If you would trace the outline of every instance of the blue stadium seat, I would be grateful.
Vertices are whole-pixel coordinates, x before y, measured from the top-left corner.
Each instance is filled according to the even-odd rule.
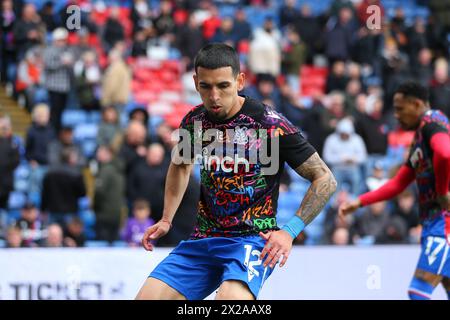
[[[80,198],[78,202],[79,209],[80,211],[87,210],[88,210],[90,206],[90,202],[89,198],[85,196],[85,197]]]
[[[98,129],[98,125],[93,123],[83,123],[77,125],[74,130],[73,136],[75,141],[81,142],[88,139],[93,139],[95,140],[97,135]]]
[[[87,228],[92,227],[95,225],[95,219],[96,221],[95,213],[91,210],[87,209],[85,210],[80,210],[79,215],[80,219],[82,220],[85,227]]]
[[[123,241],[119,241],[121,240],[117,241],[114,241],[112,244],[113,247],[117,247],[121,248],[128,247],[128,246],[127,242]]]
[[[107,241],[89,240],[85,242],[85,247],[96,248],[108,247],[110,246],[108,242]]]
[[[83,154],[86,158],[91,159],[94,157],[95,157],[95,153],[97,148],[97,144],[96,140],[95,140],[89,139],[91,140],[87,140],[83,141],[81,145]]]
[[[19,210],[10,210],[8,211],[7,220],[7,225],[11,225],[15,223],[16,221],[20,219],[21,215],[21,211]]]
[[[87,122],[87,116],[86,112],[82,110],[71,109],[67,109],[63,112],[62,117],[62,122],[63,126],[69,126],[74,127],[80,124],[83,124]]]
[[[95,124],[99,124],[101,121],[102,116],[100,111],[92,111],[88,113],[88,123]]]
[[[14,190],[22,192],[27,192],[28,190],[29,177],[30,173],[30,169],[28,165],[26,164],[20,164],[16,169],[14,172]]]
[[[219,15],[222,17],[233,17],[235,13],[236,9],[236,7],[235,6],[223,5],[219,7]]]
[[[8,208],[11,210],[17,209],[20,210],[23,206],[27,200],[25,193],[17,191],[14,191],[10,193],[8,203]]]

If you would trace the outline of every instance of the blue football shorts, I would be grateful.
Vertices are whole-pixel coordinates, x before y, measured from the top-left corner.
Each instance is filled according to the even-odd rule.
[[[444,237],[430,236],[432,235],[421,238],[421,245],[422,249],[417,266],[417,268],[430,273],[450,278],[450,248],[449,244]]]
[[[222,237],[214,237],[202,239],[182,241],[153,271],[149,276],[160,280],[176,290],[189,300],[202,300],[208,296],[221,285],[224,280],[238,280],[246,284],[256,299],[265,281],[274,270],[268,266],[264,267],[259,257],[266,241],[257,235],[253,236],[226,238]]]

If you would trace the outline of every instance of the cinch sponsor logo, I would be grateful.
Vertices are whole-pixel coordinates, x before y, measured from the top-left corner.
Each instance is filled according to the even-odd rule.
[[[172,151],[172,162],[177,165],[199,163],[202,169],[210,171],[216,171],[240,173],[241,172],[250,172],[251,165],[257,165],[261,166],[261,171],[263,175],[273,175],[277,173],[279,169],[280,160],[279,149],[279,137],[271,137],[268,129],[249,129],[245,127],[237,127],[234,129],[226,129],[225,132],[214,128],[207,129],[203,131],[201,121],[194,121],[194,126],[189,130],[181,128],[176,130],[172,133],[172,141],[177,142]],[[193,137],[189,131],[193,129]]]
[[[236,153],[233,158],[229,156],[220,157],[215,155],[203,155],[200,165],[202,170],[213,171],[222,171],[227,173],[231,172],[238,173],[239,171],[239,165],[241,164],[245,166],[245,172],[250,172],[250,163],[247,159],[239,157]]]

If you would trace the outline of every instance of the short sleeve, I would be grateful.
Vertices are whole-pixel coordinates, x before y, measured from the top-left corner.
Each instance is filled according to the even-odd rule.
[[[178,155],[185,160],[192,160],[194,157],[194,124],[192,120],[191,112],[184,117],[180,123],[178,130],[178,143],[176,147],[178,148]]]
[[[425,140],[425,141],[429,142],[434,134],[439,133],[449,133],[448,129],[441,125],[435,122],[431,122],[426,124],[425,124],[422,129],[422,133]]]
[[[316,151],[314,147],[306,140],[300,132],[292,134],[280,136],[280,156],[281,160],[287,162],[291,168],[295,169],[305,162],[308,158],[312,156]]]

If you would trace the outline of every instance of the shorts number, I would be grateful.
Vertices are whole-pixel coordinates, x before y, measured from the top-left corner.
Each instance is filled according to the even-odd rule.
[[[255,249],[253,251],[253,246],[249,245],[245,245],[244,248],[246,249],[246,253],[245,257],[244,264],[248,269],[248,278],[250,282],[256,274],[257,277],[259,277],[259,271],[254,268],[254,266],[258,266],[262,264],[262,260],[259,258],[261,253],[260,251]],[[250,256],[256,256],[258,260],[254,261],[250,261]]]
[[[426,247],[425,254],[428,258],[428,264],[431,265],[434,263],[439,253],[444,247],[447,241],[443,238],[437,237],[428,236],[430,237],[427,237],[427,243]],[[434,243],[437,243],[437,246],[431,251],[432,247]]]

